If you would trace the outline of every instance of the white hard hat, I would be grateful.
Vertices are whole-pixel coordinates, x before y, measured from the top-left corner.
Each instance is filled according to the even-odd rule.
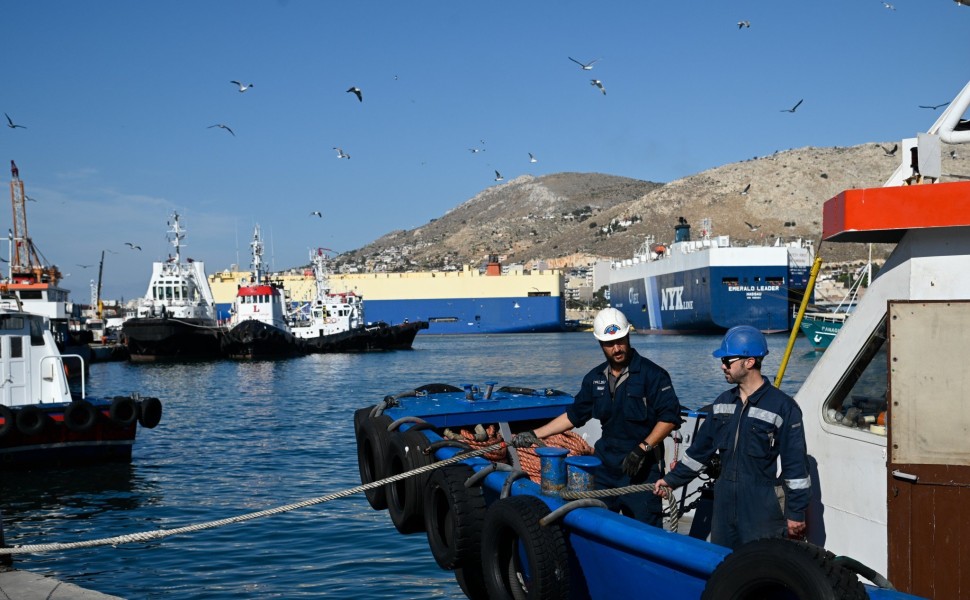
[[[602,342],[606,342],[620,339],[628,335],[630,329],[630,325],[624,314],[620,311],[614,308],[607,308],[600,311],[593,320],[593,330],[595,338]]]

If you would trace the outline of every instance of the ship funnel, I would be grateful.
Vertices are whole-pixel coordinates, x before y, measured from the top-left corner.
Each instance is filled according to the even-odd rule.
[[[686,242],[690,241],[690,224],[681,216],[679,224],[675,226],[675,242]]]

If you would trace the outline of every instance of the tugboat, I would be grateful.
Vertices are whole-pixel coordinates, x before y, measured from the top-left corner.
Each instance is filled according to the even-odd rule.
[[[258,224],[251,243],[253,275],[249,284],[240,286],[233,306],[229,329],[222,338],[222,352],[231,358],[268,358],[294,356],[305,353],[305,344],[290,331],[286,318],[284,303],[279,287],[267,281],[263,281],[262,264],[263,245]]]
[[[405,322],[391,326],[383,322],[364,324],[364,305],[362,297],[352,292],[332,294],[329,283],[330,272],[325,249],[319,248],[310,256],[315,282],[316,297],[310,302],[298,307],[290,323],[292,333],[306,343],[306,351],[313,353],[355,352],[410,349],[418,330],[429,328],[426,321]]]
[[[145,297],[138,302],[136,316],[125,321],[122,326],[122,339],[128,350],[131,362],[149,362],[161,360],[202,359],[219,358],[221,329],[216,319],[213,299],[208,285],[203,262],[189,259],[183,264],[181,254],[181,243],[185,236],[178,213],[173,213],[168,235],[176,253],[163,262],[154,262],[152,274]]]
[[[66,374],[65,356],[60,353],[45,317],[26,312],[17,298],[5,294],[0,299],[0,372],[6,379],[0,387],[0,471],[111,461],[130,461],[138,425],[152,429],[159,423],[162,413],[162,403],[155,397],[122,396],[106,399],[86,397],[82,378],[78,395],[72,395]]]

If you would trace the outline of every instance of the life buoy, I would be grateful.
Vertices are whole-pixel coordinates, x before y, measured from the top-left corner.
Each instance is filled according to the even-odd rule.
[[[23,434],[27,436],[39,435],[45,430],[51,419],[46,412],[35,406],[27,406],[17,412],[16,419],[17,429]]]
[[[465,487],[465,481],[475,473],[471,466],[464,464],[456,464],[434,470],[429,478],[424,496],[424,520],[429,546],[438,565],[442,568],[448,570],[464,567],[481,571],[481,532],[486,510],[486,506],[481,486]]]
[[[76,400],[67,406],[64,412],[64,424],[70,430],[76,432],[84,432],[90,430],[97,422],[98,416],[98,412],[92,404],[85,400]]]
[[[389,437],[387,427],[392,421],[386,414],[367,419],[362,426],[361,439],[357,448],[358,461],[361,483],[365,485],[379,480],[385,477]],[[387,508],[387,503],[384,486],[365,490],[365,496],[373,509],[380,510]]]
[[[122,427],[127,427],[132,425],[138,418],[138,407],[134,400],[130,397],[117,396],[112,401],[109,411],[109,415],[112,422]]]
[[[485,585],[489,598],[502,600],[523,598],[552,600],[569,598],[570,569],[565,537],[557,522],[542,527],[538,522],[551,511],[541,499],[533,496],[510,496],[493,502],[487,511],[483,527],[481,551]]]
[[[139,400],[138,420],[142,427],[151,429],[157,426],[161,419],[162,415],[162,404],[158,398],[154,397],[146,397]]]
[[[16,417],[14,411],[5,405],[0,405],[0,418],[4,422],[0,426],[0,440],[15,427],[15,421]]]
[[[750,600],[764,598],[782,597],[803,600],[867,599],[868,595],[854,573],[836,563],[834,554],[810,543],[779,538],[756,540],[743,545],[727,556],[713,572],[704,589],[701,600]]]
[[[386,484],[385,489],[389,515],[396,529],[403,534],[416,533],[424,530],[423,491],[429,475],[424,473]],[[390,439],[386,477],[402,474],[430,464],[434,461],[434,456],[424,453],[430,444],[427,437],[418,430],[410,429],[406,432],[393,434]]]

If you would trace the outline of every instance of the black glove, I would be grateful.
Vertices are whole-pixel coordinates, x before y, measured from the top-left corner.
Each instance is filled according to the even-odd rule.
[[[653,447],[649,446],[647,450],[643,450],[638,443],[624,460],[622,464],[622,470],[627,476],[632,477],[636,475],[643,466],[647,459],[648,455],[652,453]]]
[[[546,446],[535,434],[534,431],[530,430],[513,435],[510,443],[513,447],[520,448],[528,448],[534,446]]]

